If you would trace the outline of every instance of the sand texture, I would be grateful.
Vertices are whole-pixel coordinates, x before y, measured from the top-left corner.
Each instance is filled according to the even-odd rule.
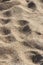
[[[0,65],[43,65],[43,0],[0,0]]]

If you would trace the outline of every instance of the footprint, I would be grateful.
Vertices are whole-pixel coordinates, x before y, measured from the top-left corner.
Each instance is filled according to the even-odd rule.
[[[9,28],[2,26],[4,27],[0,27],[0,34],[5,35],[11,34],[11,30]]]

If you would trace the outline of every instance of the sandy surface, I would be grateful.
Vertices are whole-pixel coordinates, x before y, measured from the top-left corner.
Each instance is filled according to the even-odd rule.
[[[43,1],[41,0],[0,0],[0,65],[43,65]],[[33,5],[32,3],[29,8],[29,5],[32,1]]]

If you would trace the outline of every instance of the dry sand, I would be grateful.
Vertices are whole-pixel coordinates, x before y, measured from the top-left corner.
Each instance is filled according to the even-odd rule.
[[[43,0],[0,0],[0,65],[43,65]],[[31,4],[31,5],[28,4],[32,3]]]

